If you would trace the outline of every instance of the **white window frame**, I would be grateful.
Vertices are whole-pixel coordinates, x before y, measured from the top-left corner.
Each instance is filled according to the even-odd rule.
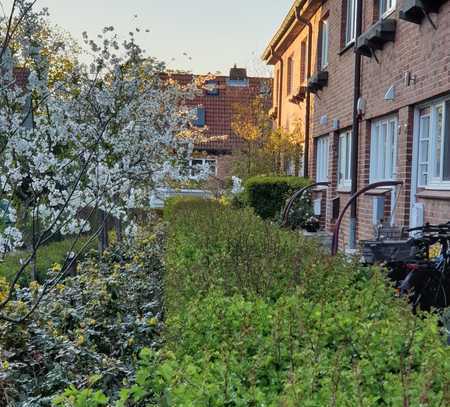
[[[357,0],[347,0],[345,28],[345,39],[346,45],[353,43],[356,39],[356,33],[357,11]]]
[[[339,136],[338,163],[338,189],[347,189],[351,187],[351,153],[352,131],[348,130],[349,131],[342,132]]]
[[[195,166],[199,165],[200,169],[208,164],[210,165],[210,175],[213,176],[217,176],[217,160],[213,158],[205,158],[201,157],[197,158],[196,157],[192,157],[189,161],[189,173],[191,177],[195,177],[196,176],[195,171],[196,173]],[[195,164],[194,165],[194,161],[199,161],[202,163]],[[211,167],[213,167],[215,171],[211,171]]]
[[[417,163],[417,185],[422,188],[441,190],[450,190],[450,180],[443,180],[445,145],[445,128],[446,120],[450,120],[450,110],[447,105],[450,100],[449,96],[429,103],[418,108],[418,121],[417,136],[418,146],[415,159]],[[437,112],[439,108],[443,108],[440,136],[436,130],[438,124],[437,119]],[[428,137],[423,137],[423,119],[429,118],[429,132]],[[427,182],[422,182],[422,176],[425,173],[420,169],[424,166],[427,166]],[[427,146],[428,152],[428,157],[423,157],[422,152],[423,145],[428,142]],[[436,156],[437,147],[436,143],[440,137],[440,157]],[[440,164],[439,175],[435,174],[435,165],[438,161]],[[423,114],[420,112],[424,110],[428,111]],[[426,161],[422,158],[429,159]]]
[[[379,14],[381,19],[385,18],[386,17],[392,13],[396,8],[396,0],[378,0],[380,1],[379,10]]]
[[[372,121],[370,147],[370,182],[387,181],[396,180],[397,172],[397,156],[398,134],[398,120],[397,116],[390,116]]]
[[[328,182],[329,156],[329,135],[326,136],[321,136],[316,139],[316,182]]]
[[[321,55],[320,66],[321,70],[325,69],[328,65],[329,41],[329,29],[328,18],[326,18],[321,21]]]

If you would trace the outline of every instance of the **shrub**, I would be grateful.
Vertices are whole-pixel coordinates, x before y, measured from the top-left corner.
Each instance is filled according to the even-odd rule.
[[[305,187],[310,184],[309,180],[297,177],[272,177],[258,176],[249,179],[244,183],[246,203],[254,209],[256,213],[264,219],[274,219],[278,217],[281,210],[283,209],[287,199],[295,192],[300,189]]]
[[[239,211],[206,205],[196,207],[181,205],[169,228],[166,262],[167,314],[164,349],[142,351],[134,385],[123,388],[117,407],[151,405],[186,407],[195,406],[377,406],[450,406],[450,353],[433,315],[413,315],[406,301],[395,297],[381,270],[362,267],[343,258],[329,258],[294,233],[282,231],[260,219],[248,209]],[[70,388],[63,400],[69,406],[84,397],[85,406],[97,407],[106,402],[102,394],[89,389],[78,391]]]
[[[0,373],[0,405],[31,406],[50,406],[52,398],[70,385],[77,386],[94,385],[108,396],[115,398],[121,385],[134,377],[135,363],[138,353],[144,347],[159,346],[159,334],[162,316],[161,299],[161,246],[155,236],[133,247],[115,246],[100,261],[92,257],[80,264],[77,275],[67,278],[48,295],[30,319],[19,325],[0,321],[0,356],[3,364]],[[31,287],[18,290],[16,301],[9,306],[11,312],[20,313],[25,304],[37,296],[41,288],[32,282]],[[82,396],[90,397],[89,392]],[[84,406],[90,404],[73,404]]]
[[[171,336],[167,349],[160,353],[160,366],[155,370],[145,370],[148,380],[141,392],[157,392],[159,398],[168,405],[185,406],[199,405],[220,406],[278,405],[289,406],[319,406],[428,405],[432,406],[447,405],[450,400],[450,349],[446,347],[438,331],[436,319],[420,319],[413,316],[403,302],[396,301],[377,272],[369,279],[362,279],[357,286],[341,274],[338,278],[346,280],[347,293],[330,296],[323,292],[318,302],[312,299],[300,288],[297,293],[281,296],[275,304],[264,298],[244,298],[238,295],[229,297],[216,290],[203,298],[195,297],[187,307],[168,321]]]
[[[193,210],[201,210],[202,207],[206,205],[220,206],[220,202],[212,199],[189,196],[175,196],[167,199],[165,202],[163,213],[164,220],[169,221],[177,216],[178,211],[183,210],[189,207]]]
[[[170,316],[167,322],[167,343],[164,350],[142,352],[138,374],[139,382],[121,393],[125,399],[134,400],[136,407],[152,399],[158,405],[223,407],[228,405],[239,406],[371,406],[380,405],[397,406],[448,405],[450,398],[450,349],[444,342],[435,317],[419,318],[412,314],[404,301],[396,299],[380,271],[363,269],[353,264],[338,261],[316,264],[311,272],[316,277],[314,281],[304,279],[294,291],[282,295],[275,301],[264,296],[225,295],[220,289],[192,297],[188,304]]]
[[[307,262],[313,252],[321,252],[314,244],[303,239],[300,235],[279,229],[276,225],[264,221],[249,208],[241,210],[235,210],[229,207],[218,206],[215,202],[180,205],[177,212],[178,216],[172,219],[168,231],[168,239],[166,253],[166,293],[168,304],[181,304],[183,300],[215,288],[222,288],[227,294],[240,293],[258,293],[262,295],[275,296],[294,285],[301,269],[307,266]]]

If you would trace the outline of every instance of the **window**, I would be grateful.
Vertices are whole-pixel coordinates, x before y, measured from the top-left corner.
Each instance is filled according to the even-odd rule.
[[[219,86],[217,81],[211,80],[209,80],[205,82],[206,95],[211,96],[218,96],[219,94]]]
[[[209,173],[212,177],[216,175],[216,160],[214,159],[197,158],[189,159],[190,175],[194,177],[200,174],[205,167],[208,166]]]
[[[321,29],[320,50],[321,50],[320,57],[320,68],[321,70],[325,69],[328,65],[328,56],[329,38],[329,34],[328,21],[329,20],[325,19],[321,21]]]
[[[204,127],[206,123],[205,118],[205,108],[202,106],[198,106],[196,110],[196,120],[194,120],[194,125],[198,127]]]
[[[293,82],[293,56],[291,56],[288,58],[287,65],[287,93],[289,96],[292,92]]]
[[[317,182],[326,182],[328,179],[328,174],[329,152],[329,140],[328,136],[323,136],[318,138],[317,137],[316,146],[316,178]]]
[[[423,187],[430,186],[450,188],[450,100],[446,100],[432,105],[424,109],[420,110],[419,131],[418,173],[418,184]]]
[[[306,40],[305,40],[301,42],[300,49],[300,85],[304,84],[306,80],[306,60],[307,56],[306,55],[306,51],[307,45]]]
[[[373,182],[388,180],[394,180],[396,176],[397,146],[397,134],[398,132],[397,117],[389,117],[373,122],[371,134],[370,159],[370,181]]]
[[[338,170],[338,187],[347,187],[351,186],[351,139],[352,131],[347,131],[340,134],[339,139],[339,147]]]
[[[356,32],[357,10],[357,0],[347,0],[346,5],[346,13],[345,36],[345,41],[346,45],[351,43],[351,42],[355,41],[356,37]]]
[[[396,4],[396,0],[379,0],[380,5],[380,9],[379,13],[381,18],[385,17],[393,11],[395,10]]]

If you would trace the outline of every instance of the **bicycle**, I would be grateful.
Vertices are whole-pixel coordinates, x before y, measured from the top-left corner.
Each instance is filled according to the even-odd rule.
[[[413,311],[416,312],[418,307],[424,311],[429,311],[434,308],[440,309],[447,308],[450,304],[450,222],[446,224],[436,225],[427,224],[425,226],[409,229],[408,233],[415,233],[419,235],[411,237],[409,242],[415,249],[415,258],[406,262],[399,261],[385,264],[389,270],[388,275],[395,284],[399,296],[408,296],[413,306]],[[440,248],[438,255],[434,258],[430,256],[430,248],[438,244]]]

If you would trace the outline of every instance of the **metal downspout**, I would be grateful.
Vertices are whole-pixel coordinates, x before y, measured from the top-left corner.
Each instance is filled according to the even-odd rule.
[[[309,174],[309,156],[310,134],[310,121],[311,99],[311,95],[309,90],[307,88],[306,95],[306,102],[305,123],[305,138],[304,161],[304,177],[307,178]],[[311,77],[312,47],[312,41],[313,27],[310,21],[301,15],[301,9],[306,2],[304,1],[298,5],[295,10],[295,15],[297,22],[305,24],[308,28],[308,52],[307,59],[308,62],[307,67],[307,79]]]
[[[355,43],[354,87],[353,108],[352,140],[351,147],[351,194],[353,195],[357,193],[358,189],[358,166],[359,132],[359,122],[358,103],[361,93],[361,54],[356,47],[357,40],[361,34],[362,30],[363,4],[363,0],[357,0],[357,11]],[[349,247],[351,250],[355,250],[357,246],[357,202],[355,199],[351,205],[349,240]]]

